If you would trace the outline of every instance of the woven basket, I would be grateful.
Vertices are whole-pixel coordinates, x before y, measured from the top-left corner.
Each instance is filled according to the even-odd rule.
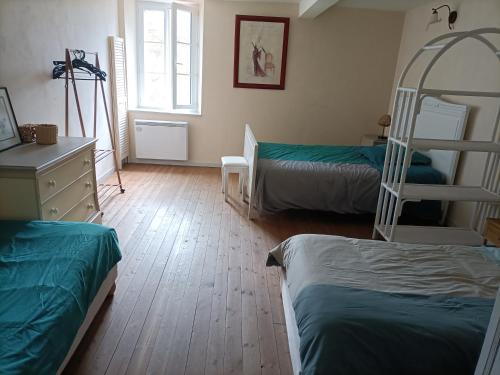
[[[36,138],[36,125],[32,124],[25,124],[21,126],[20,125],[19,130],[22,142],[25,143],[31,143],[35,142]]]
[[[56,144],[57,142],[58,129],[57,125],[49,124],[40,124],[36,126],[36,143],[44,145]]]

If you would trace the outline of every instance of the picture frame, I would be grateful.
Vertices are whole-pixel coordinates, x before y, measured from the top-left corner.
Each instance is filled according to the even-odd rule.
[[[277,17],[242,15],[236,15],[235,24],[234,69],[233,87],[238,88],[269,89],[284,90],[285,86],[289,25],[290,19],[286,17]]]
[[[18,127],[17,121],[15,116],[10,98],[6,87],[0,87],[0,152],[10,148],[18,145],[22,143]]]

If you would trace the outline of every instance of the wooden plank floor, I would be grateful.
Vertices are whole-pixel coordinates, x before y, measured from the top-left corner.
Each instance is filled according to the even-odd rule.
[[[292,374],[280,292],[278,268],[265,268],[267,251],[291,235],[302,233],[319,233],[368,238],[371,233],[372,218],[302,212],[265,216],[252,221],[247,220],[247,207],[238,199],[236,178],[230,182],[230,203],[225,203],[221,191],[220,173],[218,169],[148,165],[127,165],[122,174],[127,193],[115,195],[103,207],[103,223],[116,229],[119,237],[123,256],[118,268],[119,275],[115,295],[106,301],[66,369],[67,374],[214,374]]]

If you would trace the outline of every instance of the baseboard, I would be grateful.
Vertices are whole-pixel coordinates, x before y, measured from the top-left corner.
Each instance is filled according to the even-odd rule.
[[[166,160],[144,159],[135,159],[131,161],[131,163],[144,164],[168,165],[177,166],[203,167],[218,168],[222,167],[220,163],[210,162],[200,162],[180,161]]]

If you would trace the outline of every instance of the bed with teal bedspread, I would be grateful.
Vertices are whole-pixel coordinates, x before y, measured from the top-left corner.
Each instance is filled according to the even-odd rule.
[[[294,311],[295,322],[286,321],[289,335],[294,325],[300,339],[300,365],[303,375],[351,374],[412,375],[473,375],[500,282],[500,250],[495,248],[458,246],[414,245],[352,239],[337,236],[299,235],[285,241],[270,252],[268,266],[277,265],[285,267],[287,294]]]
[[[17,221],[0,221],[0,374],[54,374],[62,363],[91,304],[99,289],[109,272],[121,258],[117,237],[114,230],[103,226],[87,223],[52,222],[34,221],[27,222]]]
[[[303,375],[354,374],[457,375],[473,375],[494,303],[493,299],[466,297],[450,297],[443,295],[429,296],[395,293],[389,293],[327,285],[312,285],[302,291],[294,304],[302,345]]]
[[[255,187],[255,200],[257,209],[264,213],[276,212],[288,209],[306,209],[358,214],[375,212],[377,203],[386,146],[352,146],[300,145],[259,142],[258,164]],[[417,153],[412,157],[412,164],[408,171],[406,181],[412,183],[440,184],[445,182],[442,174],[430,166],[431,160],[424,155]],[[432,221],[440,220],[441,210],[440,202],[424,202],[419,204],[410,203],[406,204],[405,212],[416,218]]]

